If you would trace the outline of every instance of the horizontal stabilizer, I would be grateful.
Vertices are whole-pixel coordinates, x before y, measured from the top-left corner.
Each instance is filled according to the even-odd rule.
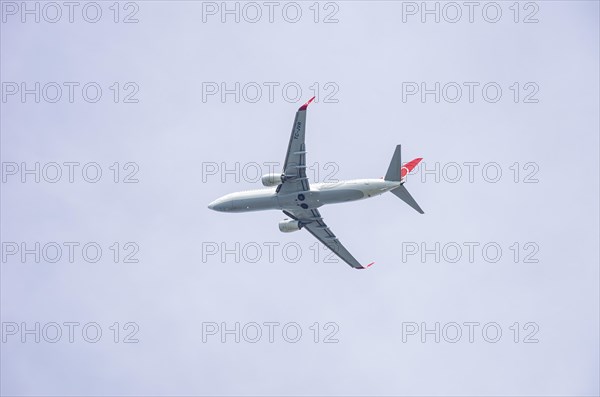
[[[404,186],[405,185],[402,185],[390,191],[418,212],[422,214],[424,214],[424,212],[417,203]]]
[[[401,159],[401,145],[397,145],[394,152],[392,159],[390,163],[386,174],[383,180],[390,181],[401,181],[401,170],[402,166]]]

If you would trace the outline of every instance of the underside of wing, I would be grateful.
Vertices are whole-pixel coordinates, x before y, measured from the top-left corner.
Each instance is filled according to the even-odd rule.
[[[285,210],[283,211],[287,216],[300,222],[300,224],[316,238],[350,266],[356,269],[363,269],[372,265],[373,263],[364,266],[359,263],[341,243],[335,235],[325,223],[322,217],[317,209],[298,209],[296,210]]]
[[[309,190],[308,178],[306,176],[306,157],[305,134],[306,115],[308,106],[315,98],[315,96],[299,108],[296,114],[284,163],[283,172],[283,183],[277,187],[277,192],[283,194],[300,192]]]

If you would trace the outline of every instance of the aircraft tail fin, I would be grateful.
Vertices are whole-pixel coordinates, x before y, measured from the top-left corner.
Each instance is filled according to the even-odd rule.
[[[413,170],[423,158],[417,158],[403,165],[401,159],[401,145],[397,145],[391,161],[384,179],[388,181],[398,181],[402,183],[400,186],[390,191],[422,215],[424,212],[417,203],[404,186],[405,179],[409,172]]]
[[[411,171],[418,165],[422,158],[417,158],[403,165],[402,166],[401,153],[401,145],[397,145],[395,150],[391,161],[384,179],[388,181],[398,181],[403,182],[410,171]]]

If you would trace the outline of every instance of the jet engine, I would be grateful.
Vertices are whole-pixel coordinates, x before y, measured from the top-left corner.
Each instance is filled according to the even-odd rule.
[[[266,174],[261,177],[261,181],[264,186],[269,187],[276,186],[282,183],[282,176],[281,174],[269,173],[271,174]]]
[[[294,232],[300,230],[302,226],[300,222],[295,220],[287,219],[285,219],[279,222],[279,230],[282,232],[287,233]]]

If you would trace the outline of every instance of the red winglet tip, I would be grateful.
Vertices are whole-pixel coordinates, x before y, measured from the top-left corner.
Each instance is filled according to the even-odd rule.
[[[376,262],[371,262],[370,264],[366,265],[365,269],[366,268],[368,268],[374,264]]]
[[[314,96],[310,99],[304,104],[298,109],[300,110],[306,110],[308,106],[315,98],[315,96]]]

